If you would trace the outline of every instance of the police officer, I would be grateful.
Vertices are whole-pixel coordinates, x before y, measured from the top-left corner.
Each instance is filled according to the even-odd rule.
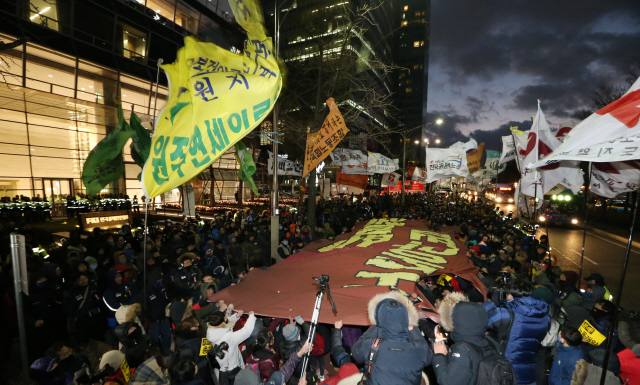
[[[76,275],[74,279],[74,285],[68,293],[65,299],[65,306],[67,315],[71,318],[72,327],[71,330],[75,331],[77,343],[81,345],[87,344],[90,338],[101,341],[104,330],[105,322],[104,313],[98,287],[91,283],[86,273],[83,272]]]
[[[75,198],[70,195],[68,195],[66,199],[66,203],[67,215],[68,219],[74,218],[75,212]]]
[[[193,266],[193,262],[196,258],[196,254],[188,252],[178,258],[178,266],[172,273],[172,280],[178,292],[177,295],[183,297],[192,297],[197,290],[193,288],[200,282],[202,274],[200,270],[197,267]]]
[[[138,200],[137,195],[134,195],[132,202],[133,202],[133,210],[135,213],[139,213],[139,204]]]

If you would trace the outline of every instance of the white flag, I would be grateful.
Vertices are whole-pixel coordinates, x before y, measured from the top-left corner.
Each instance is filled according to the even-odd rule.
[[[382,187],[396,186],[400,180],[401,175],[396,173],[391,172],[393,173],[385,173],[382,175],[381,186]]]
[[[626,161],[624,162],[596,162],[592,163],[591,178],[591,192],[607,198],[613,198],[622,193],[638,190],[640,183],[640,161]]]
[[[536,162],[535,166],[550,164],[562,160],[574,160],[600,162],[610,162],[640,159],[640,77],[621,98],[594,113],[571,130],[566,136],[563,144],[556,149],[547,157],[540,161]]]
[[[418,167],[415,167],[413,171],[412,177],[411,180],[418,181],[424,181],[426,178],[426,172],[422,169]]]
[[[303,169],[303,165],[286,159],[284,159],[278,156],[278,175],[281,176],[285,175],[296,176],[302,176]],[[268,161],[268,174],[271,175],[273,174],[273,153],[270,151],[268,151],[269,156]]]
[[[342,148],[337,148],[330,153],[332,165],[337,166],[348,166],[367,165],[367,154],[359,150],[346,149]]]
[[[566,136],[578,123],[579,122],[573,119],[569,119],[561,124],[557,132],[556,133],[556,137],[563,143]]]
[[[465,152],[465,153],[471,150],[477,149],[478,145],[477,141],[473,138],[468,141],[468,142],[464,143],[460,141],[457,142],[450,146],[449,149],[456,149],[463,148]]]
[[[347,165],[342,166],[342,173],[350,175],[372,175],[379,172],[380,174],[392,172],[399,169],[398,163],[398,159],[391,159],[380,154],[369,152],[367,157],[367,161],[365,164]]]
[[[387,173],[392,172],[399,169],[399,159],[391,159],[380,154],[376,153],[368,152],[368,171],[375,173]]]
[[[457,148],[437,149],[428,148],[426,152],[427,178],[427,183],[453,176],[462,177],[470,177],[467,163],[466,150],[462,147]]]
[[[516,152],[514,140],[513,135],[503,136],[502,139],[503,146],[502,150],[502,154],[499,163],[500,165],[516,158]]]

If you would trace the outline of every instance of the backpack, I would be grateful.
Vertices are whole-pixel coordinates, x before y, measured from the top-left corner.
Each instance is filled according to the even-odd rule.
[[[246,363],[245,365],[245,369],[248,369],[252,371],[257,377],[260,384],[262,383],[262,381],[260,373],[259,363]]]
[[[490,341],[490,347],[482,348],[467,342],[462,343],[469,346],[476,352],[480,359],[477,376],[476,385],[517,385],[515,372],[513,366],[503,355],[499,353],[499,347],[489,338],[486,339]]]
[[[312,356],[321,356],[324,354],[324,350],[325,346],[324,343],[324,339],[321,335],[316,333],[314,342],[313,347],[310,354]]]

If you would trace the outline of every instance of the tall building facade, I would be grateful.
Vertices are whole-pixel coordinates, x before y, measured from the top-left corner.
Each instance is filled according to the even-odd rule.
[[[158,59],[172,63],[185,36],[193,35],[232,50],[243,45],[244,35],[232,18],[228,0],[4,0],[0,4],[0,54],[0,189],[0,196],[38,196],[50,199],[85,192],[81,178],[83,165],[90,151],[117,123],[117,101],[121,101],[127,122],[132,111],[140,116],[146,129],[151,129],[152,118],[163,106],[168,96],[167,81],[163,72],[158,76]],[[141,169],[132,161],[128,144],[124,149],[125,174],[122,179],[106,187],[102,192],[125,193],[131,196],[142,194],[141,183],[136,178]]]
[[[423,133],[429,123],[427,119],[427,103],[429,51],[430,21],[431,0],[400,0],[393,3],[400,13],[395,22],[399,29],[395,32],[397,41],[396,48],[396,62],[400,68],[398,75],[396,91],[398,107],[400,111],[400,119],[407,130],[416,129],[412,132],[409,144],[407,146],[415,152],[424,154],[419,149],[424,146]],[[421,144],[415,145],[416,140]]]

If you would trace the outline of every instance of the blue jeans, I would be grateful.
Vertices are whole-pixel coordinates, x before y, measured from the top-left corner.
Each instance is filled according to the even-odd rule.
[[[169,319],[166,318],[162,321],[160,321],[151,323],[151,327],[149,330],[149,335],[150,339],[159,345],[164,356],[167,356],[171,354],[171,328],[170,324]]]

